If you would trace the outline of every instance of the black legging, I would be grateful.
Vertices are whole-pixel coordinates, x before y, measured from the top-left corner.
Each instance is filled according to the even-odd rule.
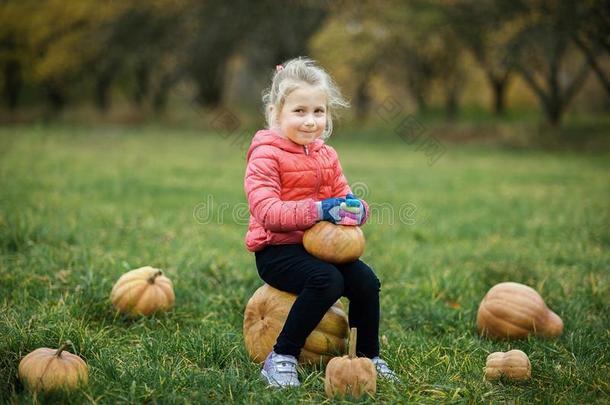
[[[255,254],[257,267],[260,277],[268,284],[282,291],[298,294],[274,348],[275,353],[298,357],[306,339],[322,319],[327,310],[343,295],[350,300],[349,311],[349,326],[358,328],[357,355],[372,358],[379,355],[379,301],[380,283],[370,266],[359,260],[341,265],[334,265],[323,261],[309,254],[300,243],[288,245],[270,245]]]

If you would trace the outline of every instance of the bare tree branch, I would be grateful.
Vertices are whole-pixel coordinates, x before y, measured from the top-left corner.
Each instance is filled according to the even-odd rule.
[[[584,61],[573,81],[568,86],[565,91],[564,96],[564,105],[568,105],[579,89],[580,89],[587,77],[591,67],[587,61]]]
[[[602,84],[606,92],[610,95],[610,80],[605,76],[604,72],[597,62],[597,56],[598,52],[593,50],[586,45],[584,41],[580,36],[576,34],[572,37],[575,43],[581,50],[584,54],[586,58],[588,63],[591,67]]]
[[[545,104],[549,104],[549,99],[542,86],[537,83],[533,74],[526,68],[520,63],[516,63],[515,66],[516,70],[520,72],[525,80],[543,102]]]

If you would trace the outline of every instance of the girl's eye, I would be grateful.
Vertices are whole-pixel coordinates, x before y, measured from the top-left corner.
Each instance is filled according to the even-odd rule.
[[[300,109],[295,109],[294,112],[300,113],[304,112],[304,109],[302,109],[298,108]],[[326,112],[322,109],[319,109],[315,110],[315,113],[322,113]]]

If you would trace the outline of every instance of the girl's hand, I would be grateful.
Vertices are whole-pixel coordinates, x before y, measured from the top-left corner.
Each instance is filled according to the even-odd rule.
[[[363,221],[365,214],[365,210],[362,202],[358,199],[352,194],[347,194],[345,202],[340,204],[340,208],[339,215],[341,216],[341,220],[338,224],[345,225],[361,225]]]
[[[355,206],[362,206],[362,203],[360,199],[359,199],[354,195],[350,193],[348,193],[345,198],[347,205],[350,206],[354,207]]]
[[[341,208],[341,204],[344,204],[346,202],[345,198],[329,198],[316,203],[318,209],[319,217],[318,215],[319,220],[323,220],[331,222],[335,224],[339,223],[342,219],[342,217],[340,214]]]
[[[337,223],[337,225],[354,226],[359,226],[361,222],[360,220],[345,216]]]

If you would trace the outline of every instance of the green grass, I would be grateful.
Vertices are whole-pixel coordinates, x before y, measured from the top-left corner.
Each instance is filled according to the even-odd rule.
[[[244,151],[217,135],[156,129],[84,129],[26,126],[0,128],[0,399],[10,402],[189,403],[229,402],[250,403],[324,402],[323,369],[303,369],[301,389],[280,392],[266,389],[258,377],[259,367],[247,359],[242,336],[243,309],[248,298],[260,284],[252,256],[244,249]],[[447,145],[447,153],[432,167],[423,155],[398,140],[380,143],[350,142],[347,133],[334,141],[350,183],[359,183],[369,203],[386,204],[395,210],[394,222],[374,215],[363,229],[368,240],[364,259],[375,268],[382,282],[382,354],[405,381],[404,387],[380,383],[376,399],[380,402],[477,402],[610,403],[610,154],[522,151]],[[565,322],[565,333],[557,339],[496,342],[478,337],[474,324],[478,303],[491,285],[508,279],[535,287]],[[55,347],[68,338],[90,366],[90,385],[75,393],[31,394],[17,378],[19,359],[37,347]],[[115,313],[108,299],[113,284],[124,271],[146,265],[163,268],[175,284],[176,306],[171,312],[146,319],[129,320]],[[521,348],[531,357],[533,379],[525,384],[484,382],[482,370],[488,352]],[[224,216],[214,215],[208,223],[194,219],[193,210],[212,196],[216,212],[222,202],[228,206]],[[398,217],[400,207],[417,208],[403,224]]]

